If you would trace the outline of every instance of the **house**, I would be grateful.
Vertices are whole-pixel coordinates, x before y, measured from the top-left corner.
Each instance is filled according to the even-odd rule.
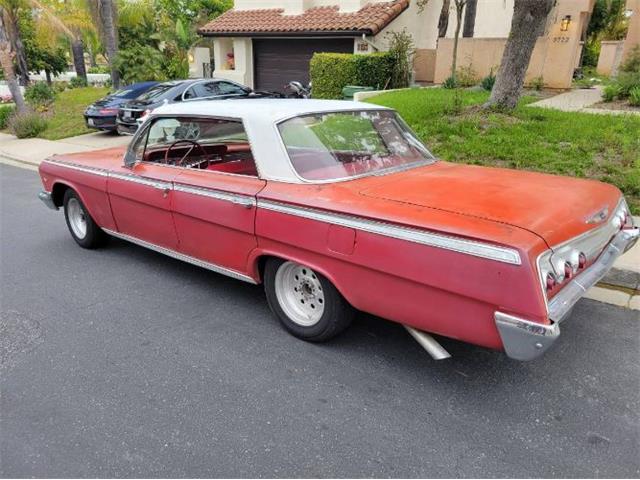
[[[416,48],[414,67],[414,81],[440,83],[449,75],[456,18],[454,2],[450,2],[448,21],[443,30],[441,16],[443,0],[430,0],[422,5],[415,0],[236,0],[233,8],[202,27],[198,32],[212,45],[214,65],[211,72],[214,76],[231,79],[259,90],[280,90],[291,80],[309,82],[309,61],[315,52],[345,52],[366,54],[387,49],[387,32],[405,30],[412,35]],[[547,26],[535,50],[528,78],[542,77],[549,86],[563,88],[570,86],[574,69],[579,63],[583,37],[595,0],[558,0]],[[471,35],[460,39],[459,62],[483,77],[499,64],[510,29],[514,0],[477,0],[477,8],[471,24]]]

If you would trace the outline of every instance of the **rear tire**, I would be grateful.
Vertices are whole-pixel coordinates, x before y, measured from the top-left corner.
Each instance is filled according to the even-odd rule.
[[[76,192],[70,188],[65,191],[63,200],[65,219],[72,238],[82,247],[88,249],[92,249],[97,248],[105,244],[109,237],[95,222],[89,214]]]
[[[325,341],[339,334],[349,326],[354,316],[354,310],[328,279],[306,266],[297,263],[274,258],[270,258],[266,264],[264,274],[264,286],[269,306],[286,330],[295,336],[306,341],[318,342]]]

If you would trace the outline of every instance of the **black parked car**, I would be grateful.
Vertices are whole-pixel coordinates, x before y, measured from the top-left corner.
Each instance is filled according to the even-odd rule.
[[[128,102],[138,97],[159,83],[151,81],[132,84],[121,89],[99,100],[87,107],[84,114],[85,120],[87,127],[105,131],[117,131],[116,120],[119,107]]]
[[[156,108],[165,104],[184,101],[210,99],[217,99],[240,98],[271,96],[275,94],[255,92],[249,88],[234,82],[222,79],[190,79],[188,80],[179,80],[162,83],[157,85],[136,99],[121,106],[118,113],[117,122],[118,132],[122,134],[134,134],[142,120],[145,116]]]

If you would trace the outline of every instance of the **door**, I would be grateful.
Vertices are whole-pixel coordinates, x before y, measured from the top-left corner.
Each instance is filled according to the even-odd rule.
[[[253,39],[253,46],[255,85],[255,90],[282,92],[285,85],[292,81],[299,81],[306,85],[309,81],[309,63],[314,53],[321,52],[354,53],[354,38],[324,39],[299,39]]]
[[[128,153],[135,156],[137,162],[130,168],[121,167],[121,171],[110,173],[107,184],[107,189],[112,211],[118,232],[152,244],[175,250],[178,246],[178,241],[172,217],[171,206],[174,179],[178,173],[176,169],[166,165],[144,161],[146,143],[151,129],[147,127],[134,138]]]
[[[172,204],[173,216],[179,241],[179,251],[184,254],[232,271],[251,275],[247,270],[248,255],[257,245],[255,234],[256,196],[266,183],[259,179],[247,137],[241,121],[226,119],[200,118],[182,118],[180,130],[192,132],[191,138],[194,148],[181,163],[180,173],[175,179]]]

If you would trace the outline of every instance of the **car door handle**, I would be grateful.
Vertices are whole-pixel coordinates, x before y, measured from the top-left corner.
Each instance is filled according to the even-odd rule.
[[[254,202],[252,200],[248,199],[239,198],[235,198],[230,201],[234,204],[242,206],[247,209],[249,209],[253,207],[254,206]]]
[[[163,194],[163,198],[167,198],[167,197],[169,194],[171,189],[166,187],[162,189]]]

